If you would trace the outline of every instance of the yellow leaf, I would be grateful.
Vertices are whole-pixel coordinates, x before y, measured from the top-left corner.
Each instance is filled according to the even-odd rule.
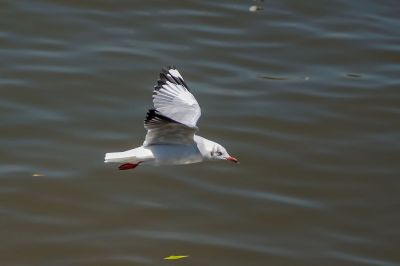
[[[166,257],[163,259],[168,260],[176,260],[184,258],[189,257],[189,255],[173,255]]]
[[[35,173],[31,175],[35,177],[41,177],[45,175],[43,174],[39,173]]]

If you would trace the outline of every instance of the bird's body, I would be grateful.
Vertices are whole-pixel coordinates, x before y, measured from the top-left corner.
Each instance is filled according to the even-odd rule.
[[[201,162],[206,160],[221,159],[237,162],[235,158],[230,156],[222,146],[217,143],[194,134],[198,130],[196,123],[201,114],[200,108],[195,98],[189,91],[187,86],[179,72],[175,67],[171,67],[160,74],[160,79],[155,87],[153,95],[153,102],[155,108],[148,111],[144,124],[147,132],[143,145],[134,149],[121,152],[106,153],[105,158],[105,163],[123,163],[118,169],[123,170],[134,168],[140,164],[161,165],[170,165],[187,164]]]
[[[105,161],[108,162],[129,163],[136,164],[140,163],[155,165],[168,165],[187,164],[200,162],[206,159],[202,154],[202,150],[205,154],[204,144],[207,140],[199,136],[195,135],[194,139],[198,141],[192,144],[164,144],[143,146],[122,152],[110,153],[106,153]]]

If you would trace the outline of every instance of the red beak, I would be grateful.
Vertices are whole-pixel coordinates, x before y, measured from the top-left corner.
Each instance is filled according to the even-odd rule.
[[[230,157],[226,157],[226,160],[236,163],[240,163],[239,162],[235,157],[229,156]]]

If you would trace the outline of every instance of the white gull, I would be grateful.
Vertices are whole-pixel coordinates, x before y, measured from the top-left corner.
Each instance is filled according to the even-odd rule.
[[[143,145],[137,148],[121,152],[106,153],[105,158],[105,163],[120,163],[119,170],[125,170],[134,168],[141,164],[164,165],[174,165],[195,163],[210,160],[226,160],[238,163],[237,159],[229,155],[225,148],[221,145],[217,143],[194,134],[199,130],[196,124],[201,114],[201,110],[199,104],[189,90],[187,85],[177,69],[173,65],[167,69],[163,69],[156,86],[154,86],[153,99],[154,108],[149,110],[144,121],[144,126],[147,132]]]

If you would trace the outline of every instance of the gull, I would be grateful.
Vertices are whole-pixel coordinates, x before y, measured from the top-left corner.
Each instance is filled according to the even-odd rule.
[[[147,131],[143,145],[136,148],[121,152],[106,153],[105,158],[105,163],[120,163],[119,169],[124,170],[136,168],[139,164],[162,165],[176,165],[196,163],[214,160],[224,160],[238,163],[237,159],[229,155],[227,151],[222,145],[195,134],[198,130],[196,124],[201,115],[201,110],[199,105],[195,98],[191,93],[186,83],[175,66],[171,66],[163,68],[158,81],[154,88],[152,97],[154,108],[148,110],[147,114],[144,121],[144,126]]]

